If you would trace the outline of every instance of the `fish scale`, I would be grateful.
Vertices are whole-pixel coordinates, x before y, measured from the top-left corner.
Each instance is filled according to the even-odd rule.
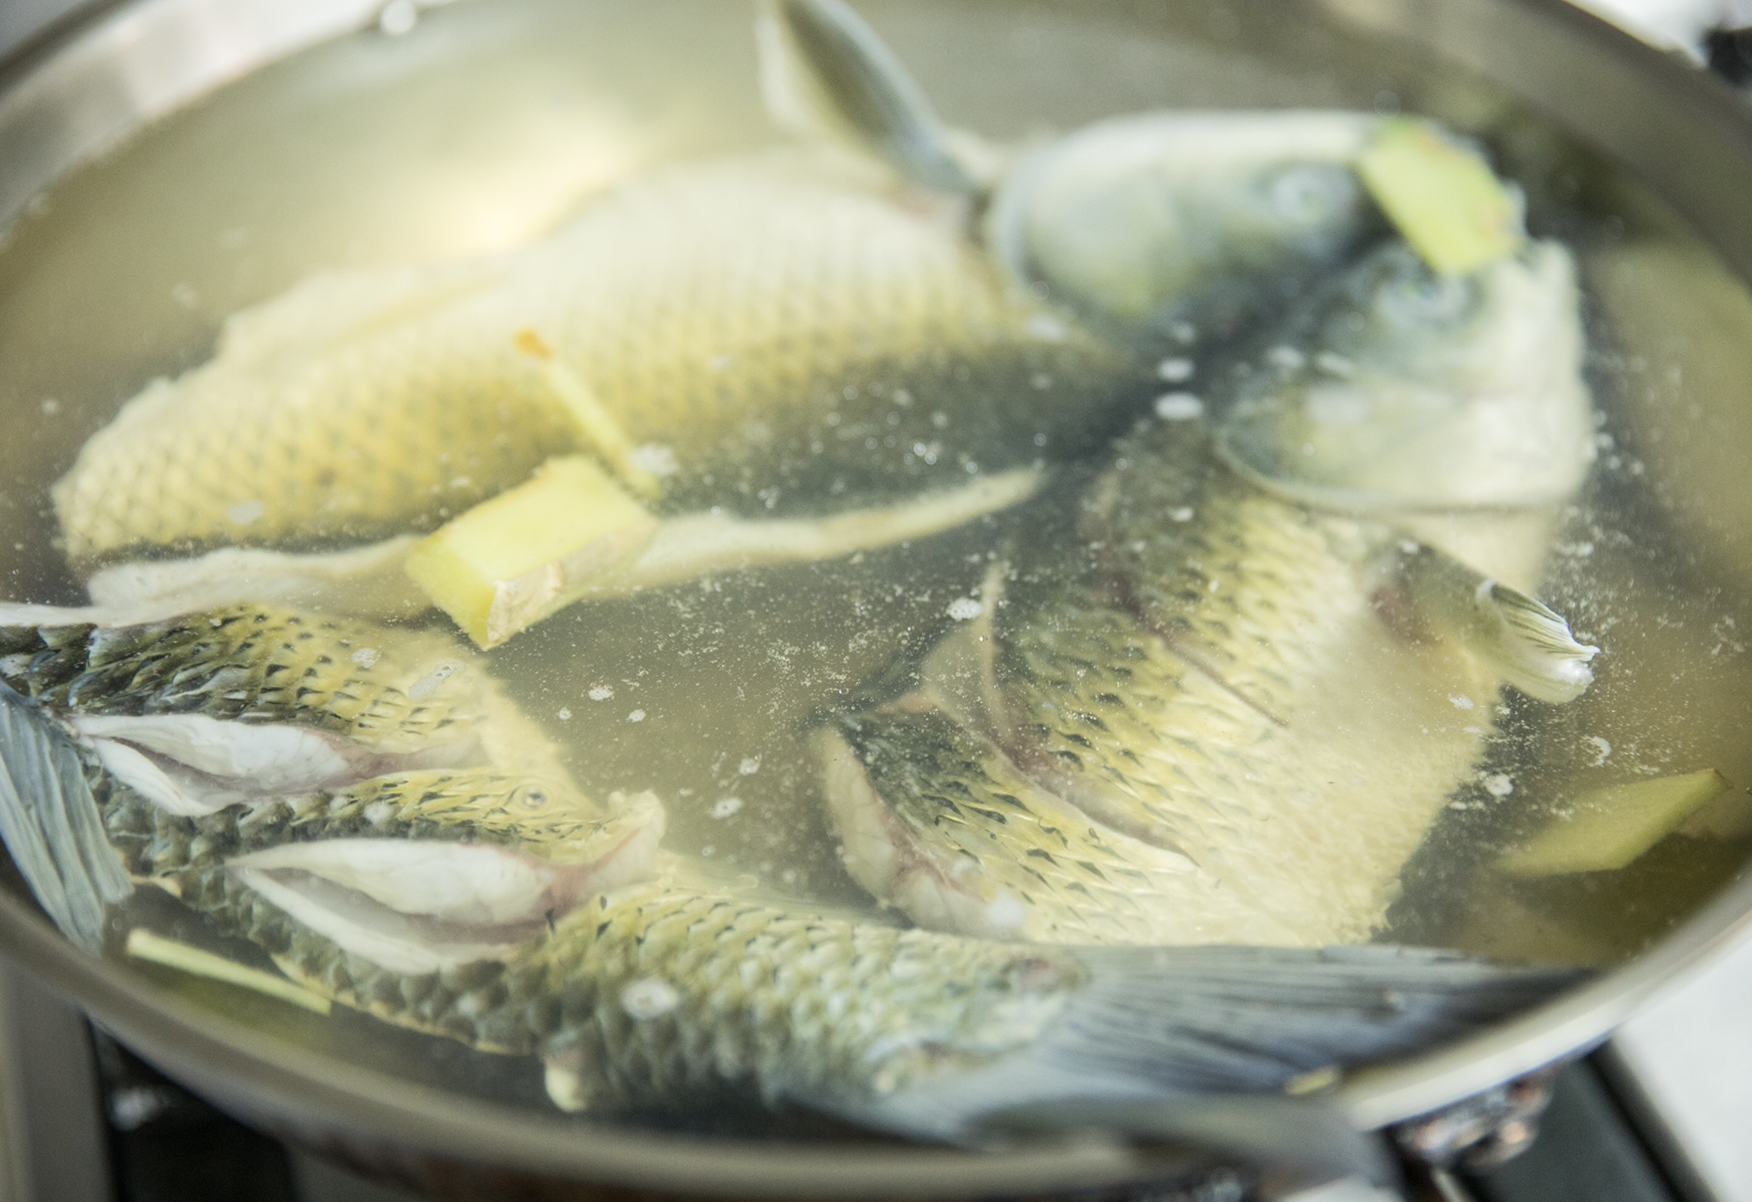
[[[1067,578],[1059,563],[1019,560],[1015,583],[994,614],[994,686],[985,734],[938,729],[934,738],[986,741],[952,766],[914,745],[913,761],[947,779],[904,783],[866,767],[876,804],[893,806],[914,855],[960,868],[946,888],[915,889],[901,904],[927,925],[1048,942],[1242,943],[1309,947],[1367,940],[1399,890],[1399,870],[1451,793],[1482,754],[1490,719],[1455,708],[1449,697],[1492,698],[1497,686],[1488,669],[1448,641],[1412,639],[1392,628],[1375,608],[1371,548],[1394,545],[1390,530],[1373,522],[1306,510],[1263,493],[1216,461],[1201,423],[1164,423],[1119,444],[1115,464],[1084,505],[1083,532],[1097,549],[1095,570]],[[1137,874],[1135,891],[1119,890],[1069,859],[1053,875],[1019,872],[1035,850],[1062,851],[1062,836],[1036,823],[938,821],[950,783],[1027,813],[1078,814],[1101,829],[1078,840],[1100,873]],[[897,879],[859,868],[858,838],[881,837],[841,803],[835,814],[855,874],[880,896],[893,897]],[[909,717],[866,714],[851,747],[861,756]],[[1187,870],[1171,871],[1136,845],[1181,857]],[[994,764],[1001,773],[1013,804],[990,795]],[[1183,507],[1195,511],[1196,523],[1162,520]]]
[[[857,746],[863,774],[911,836],[941,850],[940,872],[949,879],[935,894],[952,905],[957,897],[958,869],[976,869],[992,886],[954,915],[929,911],[921,893],[911,894],[906,909],[921,924],[998,938],[1077,943],[1174,941],[1183,933],[1181,920],[1157,901],[1162,878],[1186,873],[1190,866],[1184,857],[1091,822],[1085,814],[1041,789],[995,746],[935,712],[885,715],[877,722],[851,717],[841,720],[849,741]],[[1075,899],[1046,924],[1032,920],[1057,899]],[[843,836],[850,840],[858,816],[837,812]],[[1022,903],[1020,908],[994,904],[1004,890]]]
[[[989,944],[810,914],[806,907],[782,908],[660,882],[609,896],[562,919],[552,935],[508,965],[505,978],[558,996],[561,1022],[546,1038],[543,1055],[581,1074],[594,1104],[634,1105],[683,1099],[690,1092],[739,1085],[768,1098],[842,1095],[865,1084],[879,1092],[892,1091],[952,1061],[972,1065],[1023,1046],[1037,1035],[1081,976],[1074,966]],[[675,990],[674,1007],[649,1019],[634,1018],[620,1000],[628,986],[655,979]],[[829,998],[849,999],[837,1013],[826,1003]],[[756,966],[753,986],[742,981],[748,965]]]
[[[425,530],[524,479],[548,457],[580,450],[580,438],[547,377],[545,354],[575,373],[634,443],[662,443],[679,461],[668,503],[685,507],[720,498],[732,476],[777,485],[807,469],[892,489],[891,475],[931,474],[912,446],[947,440],[982,459],[1032,460],[1036,433],[1075,440],[1135,367],[1104,341],[1055,323],[1042,335],[1035,302],[1009,292],[966,242],[951,210],[885,195],[882,179],[778,154],[671,168],[594,199],[576,222],[547,241],[485,262],[323,275],[230,320],[212,360],[174,380],[150,385],[89,441],[53,494],[72,560],[85,563],[158,548],[185,553],[228,544],[311,549]],[[1077,382],[1077,420],[1043,379]],[[963,471],[951,452],[934,469],[944,481]]]
[[[1478,770],[1502,684],[1558,705],[1587,689],[1596,648],[1577,643],[1561,616],[1489,574],[1531,582],[1550,543],[1553,502],[1576,493],[1587,475],[1592,408],[1581,370],[1582,331],[1572,255],[1557,243],[1531,240],[1466,276],[1438,276],[1402,243],[1388,239],[1328,280],[1259,337],[1200,369],[1205,400],[1167,405],[1115,444],[1108,467],[1076,504],[1076,535],[1032,539],[1016,551],[1012,581],[988,581],[983,634],[952,636],[927,655],[914,692],[848,727],[845,753],[828,758],[829,791],[851,871],[874,894],[937,926],[1008,927],[1012,938],[1086,938],[1085,899],[1048,876],[1021,888],[1005,865],[1042,846],[1041,829],[969,811],[967,824],[930,821],[957,774],[977,788],[988,764],[1009,764],[1028,809],[1072,808],[1100,827],[1184,856],[1191,870],[1153,879],[1158,915],[1119,939],[1315,946],[1373,938],[1400,888],[1400,871],[1452,794]],[[884,785],[859,759],[919,708],[936,708],[990,748],[934,768],[949,779]],[[1413,538],[1413,529],[1460,542],[1478,563]]]
[[[89,715],[199,715],[224,721],[302,726],[343,735],[365,747],[382,752],[413,751],[443,738],[483,738],[489,755],[508,763],[521,756],[538,772],[555,762],[545,735],[510,704],[473,655],[441,634],[383,627],[354,619],[258,606],[242,605],[132,626],[0,624],[0,681],[56,712]]]
[[[1314,945],[1367,940],[1398,891],[1398,872],[1456,785],[1482,755],[1486,721],[1456,708],[1449,696],[1494,697],[1490,672],[1448,642],[1414,640],[1394,631],[1373,606],[1372,548],[1393,545],[1391,531],[1373,522],[1307,510],[1266,496],[1215,461],[1203,430],[1166,424],[1120,445],[1118,458],[1128,463],[1085,511],[1084,520],[1122,605],[1074,583],[1047,584],[1038,598],[1021,598],[999,630],[999,685],[1015,734],[1005,745],[1045,785],[1109,826],[1186,855],[1196,870],[1162,880],[1158,903],[1187,941]],[[1163,523],[1160,514],[1185,505],[1196,510],[1197,523]]]

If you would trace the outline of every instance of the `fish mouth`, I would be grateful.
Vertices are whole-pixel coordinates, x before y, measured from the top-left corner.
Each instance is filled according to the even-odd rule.
[[[556,919],[591,898],[651,876],[664,826],[663,808],[645,794],[624,817],[632,829],[615,832],[591,858],[568,862],[551,861],[516,846],[387,838],[340,838],[282,845],[228,859],[225,869],[236,881],[337,946],[393,972],[416,974],[505,955],[549,929]]]

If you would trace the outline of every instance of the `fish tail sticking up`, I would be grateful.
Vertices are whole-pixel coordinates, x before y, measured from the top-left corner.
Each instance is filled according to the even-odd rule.
[[[1594,680],[1590,665],[1600,648],[1576,641],[1566,620],[1536,599],[1488,577],[1432,547],[1409,542],[1398,549],[1397,573],[1419,614],[1483,659],[1508,683],[1536,700],[1560,705],[1577,699]]]
[[[925,94],[891,50],[843,0],[762,0],[756,26],[762,93],[769,112],[779,124],[799,134],[838,143],[879,158],[912,183],[949,194],[978,195],[986,190],[977,173],[965,162]]]
[[[132,886],[109,842],[77,748],[55,724],[11,689],[0,683],[0,837],[43,909],[70,940],[93,954],[101,949],[106,909],[130,895]]]

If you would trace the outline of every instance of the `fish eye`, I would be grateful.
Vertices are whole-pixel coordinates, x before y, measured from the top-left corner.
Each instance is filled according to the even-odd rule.
[[[513,801],[528,810],[538,810],[548,803],[548,795],[546,791],[538,787],[532,786],[521,786],[513,796]]]
[[[1400,276],[1382,289],[1377,304],[1380,315],[1394,324],[1405,325],[1450,321],[1461,316],[1471,308],[1474,290],[1470,280],[1461,277],[1438,275],[1422,270]]]
[[[1311,224],[1323,221],[1354,203],[1357,190],[1348,170],[1337,170],[1323,165],[1297,165],[1280,170],[1269,182],[1267,191],[1270,209],[1280,219],[1300,224]]]

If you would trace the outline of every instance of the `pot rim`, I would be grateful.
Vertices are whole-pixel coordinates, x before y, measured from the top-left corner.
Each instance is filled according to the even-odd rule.
[[[0,888],[0,952],[17,961],[153,1062],[221,1105],[257,1122],[310,1136],[345,1129],[347,1141],[376,1141],[435,1157],[659,1191],[829,1199],[886,1195],[933,1196],[1070,1190],[1162,1179],[1188,1167],[1181,1157],[1093,1137],[980,1153],[943,1148],[745,1140],[660,1133],[600,1125],[457,1095],[309,1051],[185,1000],[139,976],[74,949],[25,899]],[[1739,276],[1752,279],[1752,220],[1719,197],[1752,195],[1752,119],[1738,95],[1691,65],[1559,0],[1311,0],[1329,19],[1477,72],[1623,165],[1671,204]],[[144,125],[272,61],[373,23],[382,0],[102,0],[0,62],[0,229],[43,187],[108,150]],[[1751,877],[1737,882],[1645,952],[1572,993],[1466,1040],[1399,1063],[1360,1071],[1342,1085],[1337,1097],[1358,1126],[1376,1128],[1427,1113],[1601,1042],[1647,998],[1752,929]],[[1595,89],[1576,89],[1561,71],[1507,82],[1501,52],[1513,34],[1522,57],[1559,44],[1593,65]],[[1599,116],[1601,90],[1609,94],[1608,117]]]

